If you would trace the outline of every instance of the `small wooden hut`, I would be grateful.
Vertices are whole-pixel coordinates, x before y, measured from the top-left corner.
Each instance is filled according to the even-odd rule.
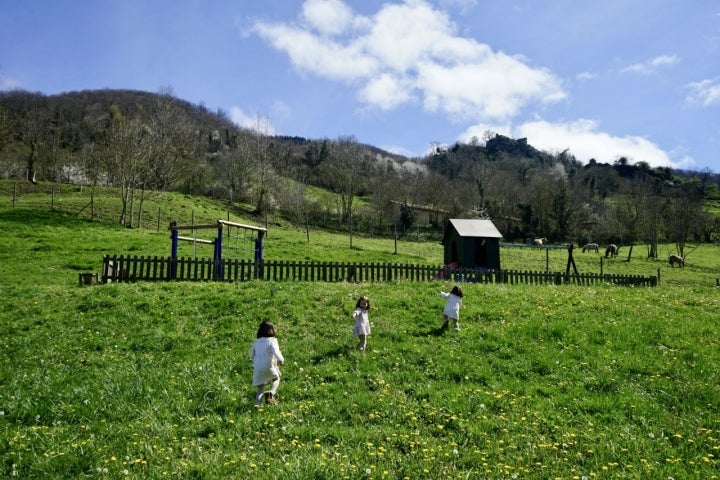
[[[444,248],[444,263],[447,265],[456,263],[458,267],[467,268],[475,268],[500,269],[500,252],[499,243],[502,236],[491,220],[469,219],[450,219],[446,226],[442,241]]]

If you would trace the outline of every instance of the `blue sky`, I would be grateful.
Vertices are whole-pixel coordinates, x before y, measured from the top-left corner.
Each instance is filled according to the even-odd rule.
[[[263,131],[316,139],[354,136],[358,141],[410,156],[423,156],[432,145],[483,139],[487,131],[527,139],[532,146],[555,154],[567,149],[584,164],[590,159],[611,163],[621,156],[659,166],[720,172],[720,0],[547,0],[93,0],[0,0],[0,89],[21,89],[49,94],[89,89],[118,88],[157,92],[170,88],[176,97],[228,113],[240,126],[262,126]]]

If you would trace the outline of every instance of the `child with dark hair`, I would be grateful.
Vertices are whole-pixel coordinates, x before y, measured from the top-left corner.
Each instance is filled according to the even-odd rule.
[[[443,319],[444,321],[441,328],[444,330],[448,328],[450,319],[452,319],[454,324],[454,330],[459,332],[459,311],[462,304],[463,293],[461,287],[456,285],[449,293],[441,291],[440,296],[443,298],[447,299],[443,312]]]
[[[275,325],[269,322],[265,321],[260,324],[256,338],[250,350],[250,357],[253,363],[254,370],[253,375],[253,386],[257,387],[257,393],[255,399],[255,406],[259,407],[262,403],[264,397],[267,404],[276,404],[277,402],[275,395],[280,382],[280,373],[278,366],[284,364],[284,358],[280,350],[276,336],[277,334]],[[266,393],[265,388],[269,383],[270,389]]]
[[[370,301],[368,296],[362,296],[357,301],[355,309],[352,313],[352,315],[355,320],[355,325],[353,331],[353,335],[359,338],[359,342],[357,348],[364,353],[366,349],[367,341],[367,337],[371,331],[368,313],[370,309]]]

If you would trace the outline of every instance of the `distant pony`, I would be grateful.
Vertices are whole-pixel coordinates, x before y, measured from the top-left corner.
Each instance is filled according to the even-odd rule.
[[[543,237],[539,238],[535,238],[533,241],[533,244],[536,245],[542,245],[547,243],[547,238]]]
[[[610,244],[606,249],[605,254],[605,258],[612,257],[616,257],[618,253],[618,249],[617,245],[614,244]]]
[[[672,269],[674,266],[674,264],[678,264],[680,267],[684,267],[685,263],[684,259],[681,256],[677,255],[670,255],[668,261]]]
[[[588,243],[582,247],[582,251],[583,253],[593,251],[596,253],[599,253],[599,245],[596,243]]]

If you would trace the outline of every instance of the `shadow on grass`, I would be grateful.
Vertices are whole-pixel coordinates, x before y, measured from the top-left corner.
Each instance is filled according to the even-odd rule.
[[[311,364],[317,364],[322,363],[329,360],[333,360],[339,357],[347,357],[357,350],[349,345],[344,345],[333,349],[326,352],[319,353],[311,358]]]
[[[442,336],[448,332],[448,328],[436,327],[426,330],[422,330],[418,331],[415,335],[420,337],[433,336],[438,337]]]

